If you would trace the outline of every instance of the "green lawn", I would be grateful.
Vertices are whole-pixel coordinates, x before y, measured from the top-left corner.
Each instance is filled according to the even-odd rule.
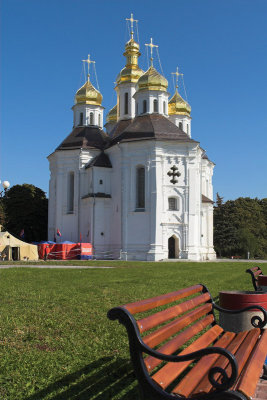
[[[220,290],[252,290],[251,278],[244,270],[258,263],[249,263],[132,263],[105,262],[104,266],[119,264],[120,268],[106,269],[62,269],[58,270],[22,268],[0,270],[1,301],[0,324],[0,400],[34,400],[49,399],[58,400],[91,399],[104,400],[109,399],[138,400],[138,393],[130,362],[125,328],[116,322],[110,322],[105,315],[111,307],[169,292],[198,283],[203,283],[207,285],[213,296],[217,296]],[[267,269],[263,264],[263,272]]]

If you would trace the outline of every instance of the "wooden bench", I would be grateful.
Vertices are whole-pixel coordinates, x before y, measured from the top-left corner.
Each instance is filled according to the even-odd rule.
[[[261,268],[257,266],[258,267],[253,267],[249,269],[246,270],[246,272],[250,274],[252,279],[252,283],[254,287],[255,291],[261,290],[260,289],[258,283],[258,279],[259,275],[263,275]]]
[[[214,309],[224,312],[228,312],[215,304],[207,288],[202,284],[197,285],[159,296],[113,308],[108,313],[108,318],[112,320],[118,319],[127,329],[131,356],[136,376],[138,380],[142,398],[146,400],[175,399],[218,399],[222,400],[231,399],[247,400],[253,397],[259,379],[263,371],[263,367],[267,352],[267,330],[261,329],[267,323],[267,313],[261,306],[255,306],[263,312],[263,318],[256,317],[252,318],[252,330],[239,333],[226,332],[216,323]],[[249,310],[256,307],[248,307],[242,311]],[[237,310],[233,313],[239,313],[243,310]]]

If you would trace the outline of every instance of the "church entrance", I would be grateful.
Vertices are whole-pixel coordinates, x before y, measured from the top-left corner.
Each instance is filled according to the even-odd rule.
[[[176,237],[173,236],[168,239],[168,258],[170,259],[174,259],[179,257],[179,253],[178,240]]]

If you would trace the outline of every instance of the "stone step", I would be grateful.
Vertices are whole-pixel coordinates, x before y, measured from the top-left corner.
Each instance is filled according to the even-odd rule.
[[[252,399],[255,400],[267,400],[267,380],[260,379],[257,386],[254,398]]]

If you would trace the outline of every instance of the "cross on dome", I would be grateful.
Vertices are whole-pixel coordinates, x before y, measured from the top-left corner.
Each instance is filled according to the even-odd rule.
[[[90,76],[89,72],[90,68],[90,64],[92,63],[95,64],[95,61],[91,60],[90,58],[90,54],[88,54],[88,58],[86,60],[82,60],[82,62],[87,63],[88,67],[88,75],[87,73],[88,81],[89,81]]]
[[[176,75],[176,87],[175,85],[176,89],[178,89],[178,78],[179,76],[183,76],[184,74],[183,73],[179,73],[178,66],[176,69],[176,72],[172,72],[171,74]]]
[[[137,24],[138,20],[135,20],[133,17],[133,13],[131,13],[131,17],[130,18],[126,18],[126,21],[130,21],[131,25],[131,39],[133,39],[134,32],[133,28],[134,30],[133,25],[135,21]]]
[[[144,45],[150,47],[151,55],[150,62],[151,60],[151,67],[153,67],[153,50],[154,46],[156,48],[158,48],[158,45],[153,44],[153,42],[152,37],[149,44],[146,44]]]

